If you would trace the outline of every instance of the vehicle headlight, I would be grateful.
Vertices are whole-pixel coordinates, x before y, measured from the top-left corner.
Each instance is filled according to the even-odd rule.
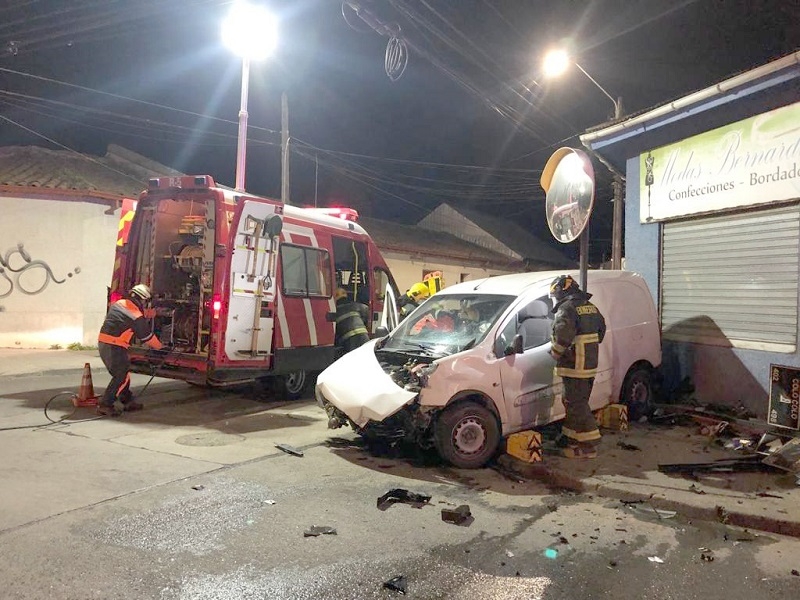
[[[416,378],[420,387],[427,387],[429,377],[435,372],[438,367],[438,363],[434,362],[427,364],[417,364],[411,371],[412,375]]]

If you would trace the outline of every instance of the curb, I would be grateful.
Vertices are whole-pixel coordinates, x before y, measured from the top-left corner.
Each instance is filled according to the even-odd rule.
[[[3,375],[3,377],[13,378],[30,377],[36,377],[48,375],[62,376],[71,375],[82,375],[83,371],[83,367],[80,368],[52,369],[45,371],[33,371]]]
[[[738,527],[800,538],[800,522],[756,515],[719,505],[713,508],[697,506],[684,502],[663,498],[619,488],[615,486],[596,482],[587,482],[564,472],[541,464],[528,464],[509,457],[499,461],[509,472],[521,478],[537,480],[549,486],[584,494],[591,494],[627,502],[644,502],[654,508],[673,511],[690,519],[716,522]]]

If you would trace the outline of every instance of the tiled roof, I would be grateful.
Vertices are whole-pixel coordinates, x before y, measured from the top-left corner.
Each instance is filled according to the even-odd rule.
[[[0,187],[35,188],[42,190],[86,192],[112,197],[137,198],[140,192],[145,189],[149,178],[158,175],[179,175],[179,172],[118,146],[110,145],[105,156],[96,157],[65,150],[52,150],[36,146],[14,146],[0,147]]]
[[[358,221],[367,231],[381,250],[425,257],[438,257],[454,259],[467,264],[472,264],[503,269],[523,270],[524,264],[504,255],[471,243],[445,232],[434,232],[415,226],[405,225],[361,216]]]
[[[456,230],[463,229],[465,238],[482,245],[491,245],[497,249],[503,248],[533,266],[553,268],[574,267],[576,262],[554,247],[550,241],[544,241],[517,224],[508,220],[474,210],[449,205],[443,202],[419,223],[420,227],[433,231]]]

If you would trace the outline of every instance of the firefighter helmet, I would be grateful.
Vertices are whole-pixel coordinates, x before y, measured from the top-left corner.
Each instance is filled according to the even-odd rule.
[[[420,282],[415,284],[408,290],[407,295],[410,298],[415,301],[419,301],[425,299],[430,296],[430,291],[427,285]]]
[[[549,290],[549,295],[555,299],[555,301],[559,301],[565,297],[581,290],[577,282],[569,275],[562,275],[552,280]]]
[[[335,301],[339,301],[340,299],[347,298],[347,291],[342,288],[337,288],[334,293],[334,299]]]
[[[147,301],[151,299],[152,295],[150,289],[147,285],[143,284],[137,284],[129,292],[130,296],[134,297],[142,301]]]

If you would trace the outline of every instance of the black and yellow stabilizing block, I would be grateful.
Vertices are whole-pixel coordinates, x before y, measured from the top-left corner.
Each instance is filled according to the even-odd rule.
[[[535,431],[522,431],[509,436],[507,440],[507,454],[508,454],[520,460],[531,463],[542,461],[542,437],[540,433]]]
[[[598,427],[618,431],[624,431],[628,430],[628,410],[627,406],[620,404],[611,404],[599,410],[594,413]]]

